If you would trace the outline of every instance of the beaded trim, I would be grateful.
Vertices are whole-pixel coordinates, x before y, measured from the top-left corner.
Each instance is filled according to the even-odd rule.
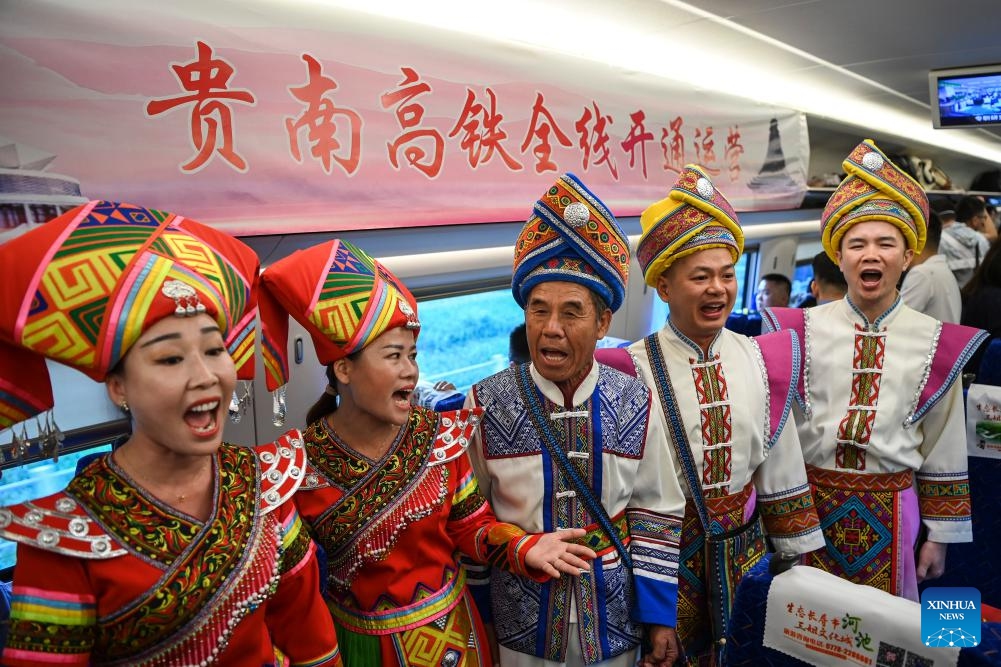
[[[751,341],[754,357],[760,372],[760,377],[763,383],[763,393],[765,401],[764,417],[763,440],[766,444],[764,451],[766,459],[774,442],[771,437],[771,424],[770,405],[771,395],[768,379],[768,372],[765,364],[763,355],[757,342],[752,337]]]
[[[803,360],[802,367],[803,389],[803,396],[798,398],[801,405],[804,411],[804,416],[808,419],[812,419],[813,415],[812,404],[810,400],[810,360],[812,355],[811,346],[811,317],[809,309],[803,309],[803,316],[804,325],[803,336]]]
[[[921,379],[918,384],[907,416],[901,425],[905,428],[909,428],[916,422],[918,418],[916,414],[920,397],[926,386],[929,379],[933,360],[939,343],[942,329],[942,323],[938,322],[927,354],[924,361],[924,365]]]

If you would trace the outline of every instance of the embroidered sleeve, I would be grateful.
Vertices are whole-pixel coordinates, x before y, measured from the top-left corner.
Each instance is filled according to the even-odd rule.
[[[758,507],[767,532],[777,550],[792,553],[805,553],[824,546],[824,540],[812,494],[807,480],[802,452],[796,428],[785,428],[781,432],[769,455],[755,471],[754,476]]]
[[[549,577],[529,569],[525,561],[525,554],[539,539],[540,535],[530,535],[516,525],[498,522],[485,498],[481,495],[467,455],[463,455],[452,462],[456,469],[455,478],[459,480],[453,493],[448,529],[459,550],[471,557],[474,561],[506,570],[544,582]]]
[[[88,665],[95,640],[96,616],[96,598],[89,586],[85,565],[80,559],[45,551],[23,544],[18,546],[11,601],[10,622],[6,645],[3,650],[2,664],[15,666],[44,664],[77,665]]]
[[[944,398],[928,412],[921,424],[923,440],[920,450],[925,459],[917,472],[917,485],[921,518],[928,532],[928,540],[945,543],[972,541],[972,528],[965,429],[965,417],[962,390],[960,383],[955,383]]]
[[[646,394],[647,410],[646,444],[626,514],[631,542],[629,548],[633,564],[635,599],[632,614],[636,622],[675,627],[677,619],[678,572],[680,537],[685,501],[677,476],[669,473],[673,468],[670,459],[666,433],[660,420],[649,416],[651,401],[649,390],[641,389]],[[620,424],[620,430],[628,426]]]
[[[342,664],[332,619],[320,593],[320,579],[316,556],[316,548],[309,536],[292,501],[274,509],[281,526],[282,552],[281,577],[275,595],[267,601],[266,622],[274,643],[291,661],[292,665],[321,665],[334,667]]]

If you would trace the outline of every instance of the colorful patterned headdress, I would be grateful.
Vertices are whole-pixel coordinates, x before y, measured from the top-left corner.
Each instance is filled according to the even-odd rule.
[[[637,257],[648,285],[655,286],[658,278],[674,261],[698,251],[714,248],[727,248],[736,263],[743,252],[744,236],[736,214],[728,201],[715,187],[707,174],[698,165],[688,164],[683,170],[667,197],[649,206],[641,215],[642,234],[638,244]]]
[[[217,321],[241,379],[251,379],[254,372],[254,337],[256,317],[256,286],[259,264],[256,254],[246,245],[223,233],[178,215],[123,203],[92,200],[0,246],[0,266],[4,266],[4,278],[0,283],[0,428],[6,428],[52,407],[53,401],[45,358],[59,361],[100,382],[150,326],[167,316],[207,313]]]
[[[352,243],[336,239],[295,253],[267,267],[262,274],[260,304],[263,339],[263,356],[269,390],[273,391],[289,380],[287,353],[288,319],[289,314],[305,327],[312,337],[319,362],[326,365],[364,348],[385,331],[403,326],[418,333],[417,304],[409,290],[384,266]]]
[[[920,184],[889,160],[872,141],[867,139],[858,145],[842,164],[847,174],[827,203],[821,218],[822,244],[828,256],[835,262],[841,239],[849,227],[859,222],[880,221],[891,223],[901,231],[908,247],[919,254],[925,246],[929,205],[926,193]]]
[[[599,294],[614,312],[619,308],[624,298],[629,269],[629,251],[628,240],[612,214],[598,198],[572,174],[566,173],[535,204],[532,215],[519,234],[515,247],[512,290],[516,302],[524,308],[529,294],[537,284],[549,281],[566,281],[579,283]]]

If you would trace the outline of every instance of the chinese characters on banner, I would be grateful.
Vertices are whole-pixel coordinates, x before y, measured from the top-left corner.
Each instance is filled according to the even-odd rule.
[[[386,21],[368,32],[361,16],[343,8],[283,15],[280,6],[264,5],[249,13],[241,3],[219,0],[210,10],[191,11],[189,0],[151,5],[146,19],[109,30],[105,12],[74,6],[67,0],[40,0],[9,11],[0,27],[0,44],[8,53],[0,63],[7,85],[0,92],[0,126],[18,154],[45,154],[48,160],[25,160],[16,167],[37,174],[11,183],[14,191],[1,193],[20,210],[0,226],[0,241],[18,225],[35,224],[86,199],[103,198],[174,210],[238,235],[457,224],[525,220],[536,197],[561,173],[574,172],[620,216],[634,216],[666,192],[686,163],[701,163],[739,211],[797,208],[804,194],[809,151],[805,117],[800,113],[696,91],[660,78],[541,50],[527,58],[478,38]],[[129,6],[121,2],[119,15],[130,16]]]
[[[179,167],[185,173],[196,173],[217,155],[238,173],[247,171],[247,162],[234,148],[233,103],[254,104],[252,92],[227,86],[235,71],[232,63],[215,55],[211,46],[199,40],[195,61],[171,65],[181,87],[190,94],[150,101],[145,108],[150,118],[183,105],[191,105],[190,140],[198,153]],[[297,117],[284,119],[292,159],[302,164],[302,133],[310,155],[328,175],[334,161],[348,177],[360,169],[364,119],[356,109],[335,102],[336,80],[323,74],[322,63],[307,52],[301,56],[307,67],[307,81],[301,86],[287,88],[290,95],[305,107]],[[401,146],[405,146],[405,163],[431,180],[440,174],[447,144],[438,130],[418,128],[426,111],[416,97],[434,92],[412,67],[400,67],[403,78],[398,87],[381,94],[380,102],[384,110],[394,106],[397,120],[403,133],[387,145],[387,160],[399,170]],[[502,125],[505,116],[498,111],[497,93],[486,85],[484,102],[468,87],[466,98],[447,137],[454,140],[473,170],[497,157],[511,173],[525,168],[506,148],[509,137]],[[678,115],[661,128],[662,170],[677,173],[690,161],[697,162],[715,177],[724,171],[732,182],[741,178],[740,158],[744,150],[738,125],[729,126],[723,164],[715,153],[714,128],[710,125],[693,127],[692,151],[686,151],[684,117]],[[601,112],[598,102],[591,100],[572,124],[582,158],[576,167],[583,175],[596,168],[606,169],[614,181],[621,178],[610,131],[616,119]],[[531,109],[532,122],[520,145],[520,153],[530,152],[535,173],[560,172],[561,166],[553,160],[553,140],[566,149],[575,145],[547,107],[543,93],[539,92]],[[641,108],[629,114],[627,135],[619,144],[622,156],[628,159],[628,168],[648,178],[647,143],[654,140],[654,133],[645,128],[646,113]],[[431,139],[431,146],[420,146],[420,139]],[[343,135],[346,145],[336,137]]]

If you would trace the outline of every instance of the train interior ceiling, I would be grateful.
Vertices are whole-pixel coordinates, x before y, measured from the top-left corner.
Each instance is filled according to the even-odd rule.
[[[932,129],[929,114],[928,70],[1001,62],[998,22],[983,17],[1000,12],[995,1],[957,3],[848,0],[840,2],[773,0],[706,0],[696,3],[645,0],[535,3],[514,0],[494,22],[456,12],[439,16],[435,3],[375,3],[363,11],[391,14],[395,20],[423,23],[441,20],[452,30],[492,33],[480,42],[526,39],[526,25],[510,17],[570,14],[583,24],[560,33],[604,34],[600,49],[621,68],[646,67],[651,76],[692,77],[681,83],[695,90],[711,88],[749,107],[776,105],[803,113],[809,142],[808,186],[798,207],[782,210],[753,210],[739,215],[746,232],[746,253],[738,268],[740,291],[737,308],[751,308],[758,275],[775,272],[794,277],[820,249],[819,214],[841,171],[841,160],[863,138],[873,138],[888,155],[913,157],[940,181],[927,183],[932,201],[957,198],[983,173],[1001,167],[1001,125],[972,129]],[[501,222],[282,234],[258,234],[242,237],[268,263],[333,236],[351,240],[381,260],[413,290],[421,304],[420,360],[423,380],[450,380],[463,392],[478,379],[506,366],[508,333],[522,315],[510,297],[512,245],[525,218]],[[253,384],[247,416],[227,426],[226,440],[239,443],[263,442],[304,421],[304,414],[326,383],[307,334],[292,321],[290,335],[291,382],[287,390],[288,418],[283,426],[273,424],[273,399],[260,379]],[[99,387],[76,372],[50,363],[56,400],[55,419],[68,434],[67,449],[86,449],[112,440],[126,425]],[[661,326],[667,313],[654,292],[645,286],[634,258],[626,302],[614,318],[611,342],[636,339]],[[1,490],[17,482],[11,474],[27,462],[3,454]],[[620,218],[634,248],[641,231],[638,215]],[[552,49],[578,58],[573,42],[550,33]],[[46,483],[58,489],[71,470]],[[32,466],[43,468],[52,464],[39,454]],[[670,60],[671,72],[657,70],[659,60]],[[43,495],[54,488],[32,488],[26,495]],[[666,59],[652,57],[658,48],[674,54]],[[15,496],[3,496],[4,504],[18,501]],[[525,201],[526,218],[533,202]],[[265,377],[259,361],[257,378]],[[43,477],[25,470],[26,477]]]

